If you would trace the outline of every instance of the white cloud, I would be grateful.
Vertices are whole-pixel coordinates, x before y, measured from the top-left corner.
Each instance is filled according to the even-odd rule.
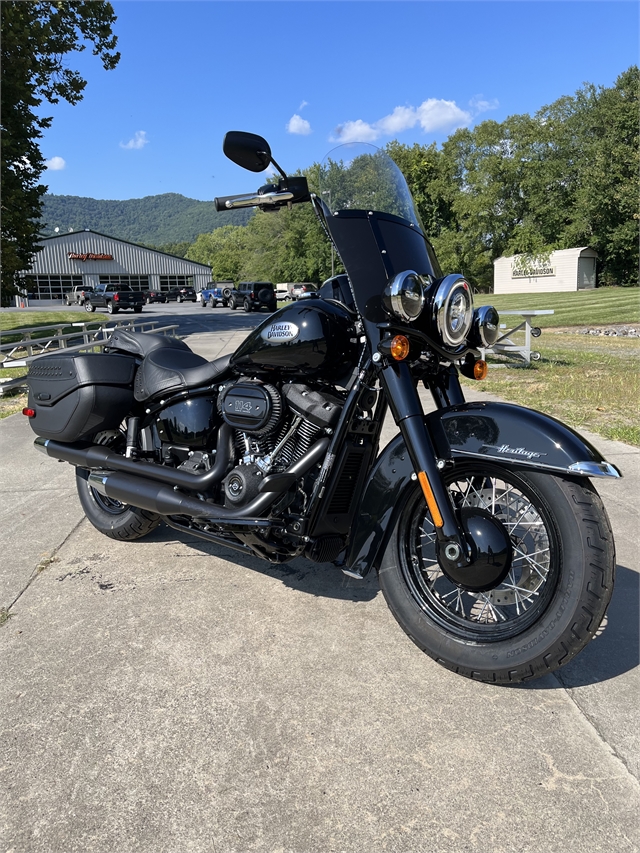
[[[308,106],[308,102],[305,100],[303,100],[300,105],[299,108],[300,112],[304,107]]]
[[[499,101],[495,98],[490,100],[486,99],[481,95],[475,95],[469,102],[469,106],[471,107],[475,114],[497,109],[499,106]]]
[[[120,142],[120,147],[124,149],[141,149],[151,140],[147,139],[146,131],[136,131],[133,138],[129,142],[125,143]]]
[[[360,120],[346,122],[337,128],[331,141],[339,141],[343,143],[358,141],[363,142],[374,142],[382,136],[392,136],[414,127],[419,124],[426,133],[447,128],[453,129],[468,125],[472,118],[470,113],[459,108],[455,102],[438,99],[427,99],[417,108],[410,106],[398,106],[388,115],[371,124]]]
[[[62,170],[66,168],[66,162],[61,156],[55,156],[46,161],[46,166],[47,170],[55,171]]]
[[[300,135],[308,135],[312,132],[310,123],[297,114],[294,114],[286,125],[286,128],[289,133]]]

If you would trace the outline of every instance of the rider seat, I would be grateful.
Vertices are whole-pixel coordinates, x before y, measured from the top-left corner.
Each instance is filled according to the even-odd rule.
[[[222,380],[228,371],[231,355],[223,356],[210,362],[189,350],[185,351],[169,348],[158,348],[147,355],[136,373],[134,388],[135,399],[140,402],[150,400],[160,395],[185,390],[198,388]]]

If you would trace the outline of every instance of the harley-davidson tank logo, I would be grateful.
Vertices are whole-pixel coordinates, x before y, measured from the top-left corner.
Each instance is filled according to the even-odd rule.
[[[501,445],[484,445],[486,448],[495,450],[498,453],[511,454],[524,457],[530,459],[535,458],[539,458],[543,456],[547,456],[548,454],[529,450],[523,447],[514,448],[507,444]]]
[[[286,342],[295,340],[299,334],[299,329],[296,324],[289,322],[276,322],[266,327],[262,330],[261,335],[262,339],[270,343]]]

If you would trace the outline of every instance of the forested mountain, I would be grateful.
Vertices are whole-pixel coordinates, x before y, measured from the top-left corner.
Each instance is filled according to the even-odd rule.
[[[224,225],[242,225],[247,223],[253,214],[254,210],[241,210],[222,213],[215,212],[214,202],[200,201],[174,193],[168,193],[139,199],[121,200],[103,200],[74,196],[46,194],[44,198],[42,234],[50,237],[57,227],[61,231],[90,229],[113,237],[147,245],[158,246],[171,243],[192,242],[202,233],[208,233]]]

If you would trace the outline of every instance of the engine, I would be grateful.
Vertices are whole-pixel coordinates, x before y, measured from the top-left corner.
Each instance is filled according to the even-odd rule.
[[[320,387],[297,383],[287,383],[280,388],[254,379],[245,378],[222,387],[218,400],[219,412],[225,422],[235,429],[236,465],[224,480],[225,505],[230,506],[243,506],[257,495],[261,481],[267,474],[283,471],[303,456],[318,439],[334,429],[340,416],[344,400]]]

